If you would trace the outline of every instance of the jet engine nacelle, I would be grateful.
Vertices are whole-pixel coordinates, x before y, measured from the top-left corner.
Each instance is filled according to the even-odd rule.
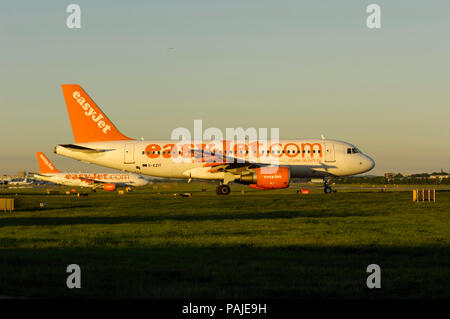
[[[241,175],[239,179],[235,180],[236,182],[249,185],[249,187],[262,190],[267,190],[287,188],[289,186],[290,176],[290,171],[288,167],[265,167],[261,168],[257,168],[252,170],[255,171],[249,174]]]
[[[115,191],[116,189],[116,184],[110,183],[105,183],[103,187],[105,191]]]

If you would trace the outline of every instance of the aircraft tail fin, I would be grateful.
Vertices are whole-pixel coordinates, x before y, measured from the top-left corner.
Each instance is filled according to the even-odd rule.
[[[42,173],[59,173],[60,171],[55,168],[55,167],[45,155],[45,154],[41,152],[38,152],[36,153],[39,165],[40,171]]]
[[[75,143],[98,142],[105,141],[132,140],[120,132],[95,103],[82,88],[80,85],[72,84],[63,84],[62,88],[75,141]]]

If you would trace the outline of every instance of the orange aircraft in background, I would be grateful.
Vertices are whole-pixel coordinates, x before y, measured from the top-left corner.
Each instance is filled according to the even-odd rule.
[[[63,185],[79,187],[86,187],[94,189],[102,188],[107,191],[115,191],[117,187],[145,186],[150,182],[142,176],[136,174],[124,173],[71,173],[61,172],[55,168],[55,167],[45,155],[45,154],[41,152],[36,153],[40,169],[39,173],[34,173],[34,178],[38,180],[50,182]]]

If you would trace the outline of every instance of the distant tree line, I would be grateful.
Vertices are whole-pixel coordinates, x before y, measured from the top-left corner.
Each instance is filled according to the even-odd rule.
[[[446,185],[450,185],[450,178],[434,179],[429,178],[430,174],[423,173],[425,174],[417,174],[409,176],[404,176],[400,174],[395,175],[393,178],[386,178],[382,176],[366,176],[334,177],[330,180],[335,183],[342,184],[381,184],[385,185],[390,184],[427,184],[438,185],[442,184]]]

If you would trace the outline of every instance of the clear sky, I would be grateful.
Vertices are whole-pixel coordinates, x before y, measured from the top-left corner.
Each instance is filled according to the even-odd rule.
[[[192,128],[194,119],[203,119],[203,128],[252,127],[279,127],[281,138],[326,137],[351,142],[375,159],[377,165],[371,173],[397,172],[408,173],[427,171],[450,170],[450,0],[420,1],[337,1],[333,0],[301,1],[234,0],[174,1],[74,1],[2,1],[0,10],[0,173],[14,174],[21,169],[38,170],[35,151],[44,151],[60,170],[109,171],[103,168],[81,163],[53,154],[54,145],[74,142],[60,86],[63,82],[80,84],[124,134],[136,138],[169,139],[172,130],[177,127]],[[381,29],[371,30],[366,27],[366,6],[374,2],[381,6]],[[66,8],[71,2],[81,5],[81,29],[68,29]]]

